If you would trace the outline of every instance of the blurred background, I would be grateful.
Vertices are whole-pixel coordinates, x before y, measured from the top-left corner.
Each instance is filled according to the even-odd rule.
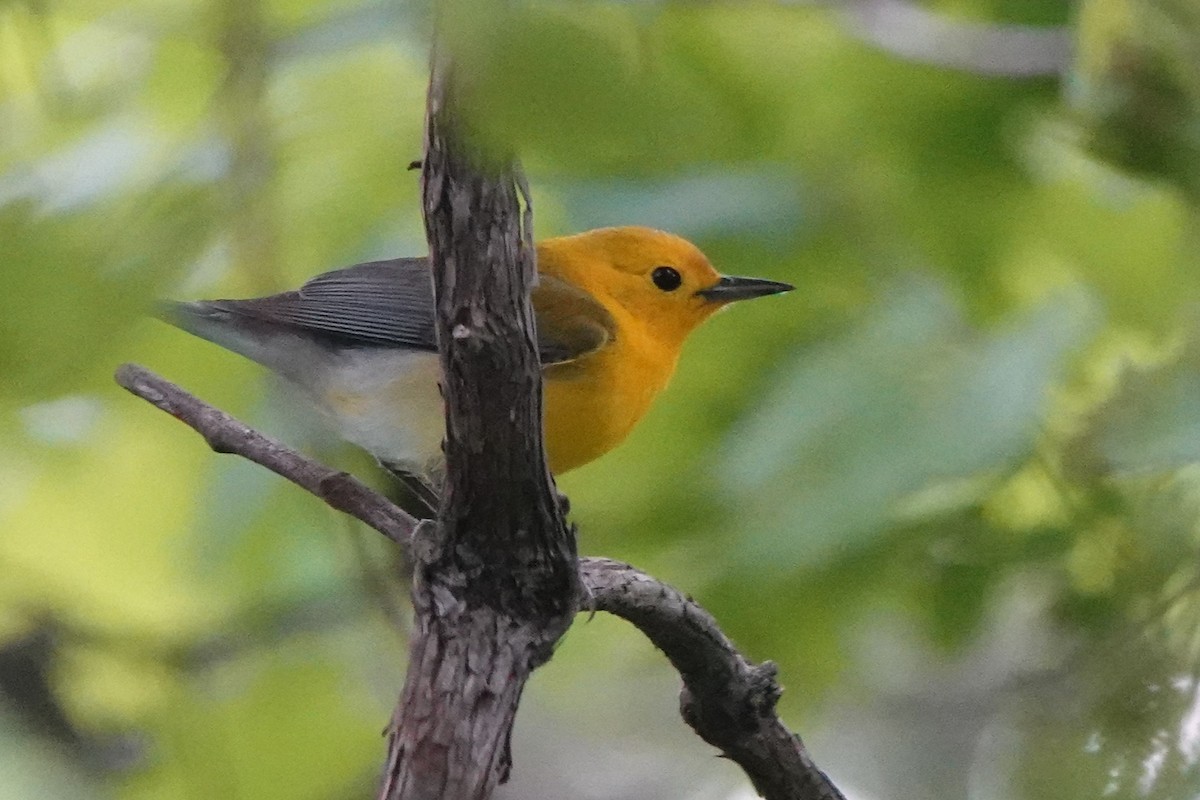
[[[696,239],[722,271],[792,281],[799,290],[722,313],[692,338],[672,387],[624,448],[564,479],[585,553],[628,560],[697,597],[750,657],[780,664],[783,716],[852,799],[1189,798],[1200,795],[1200,467],[1200,7],[1192,0],[857,1],[841,3],[481,3],[451,20],[447,33],[477,81],[471,112],[486,134],[517,143],[533,187],[539,237],[613,224],[655,225]],[[3,0],[0,4],[0,779],[0,798],[360,798],[373,796],[386,723],[404,673],[406,591],[380,538],[257,467],[211,453],[191,430],[117,388],[110,377],[121,361],[140,362],[262,429],[385,486],[366,457],[340,448],[256,366],[150,319],[155,298],[239,297],[291,288],[317,272],[367,259],[425,253],[417,187],[430,15],[427,4],[339,0]],[[600,615],[579,621],[527,691],[516,729],[514,778],[501,797],[722,800],[752,796],[745,780],[678,719],[676,674],[633,628]]]

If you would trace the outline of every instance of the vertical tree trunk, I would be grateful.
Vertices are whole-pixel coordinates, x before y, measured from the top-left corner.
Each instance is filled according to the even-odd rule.
[[[435,46],[428,100],[422,181],[425,219],[434,276],[447,428],[445,450],[447,471],[438,523],[422,525],[415,544],[414,625],[406,684],[390,730],[388,759],[381,796],[384,800],[486,799],[509,772],[511,728],[523,687],[532,670],[546,661],[577,610],[578,578],[574,532],[566,527],[548,471],[542,442],[541,379],[529,290],[536,274],[528,213],[522,218],[519,190],[524,181],[511,158],[487,159],[465,127],[458,107],[461,91],[451,58]]]

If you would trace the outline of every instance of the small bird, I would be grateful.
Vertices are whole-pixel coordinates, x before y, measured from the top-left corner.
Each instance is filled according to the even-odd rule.
[[[545,240],[537,245],[538,282],[532,291],[545,393],[545,439],[550,470],[558,475],[596,459],[621,443],[671,379],[684,340],[700,323],[732,301],[790,291],[791,285],[768,280],[720,275],[697,247],[679,236],[643,227],[616,227]],[[249,300],[217,300],[168,304],[162,316],[173,325],[258,362],[284,377],[330,419],[342,438],[365,449],[393,472],[434,483],[440,469],[444,423],[432,285],[427,258],[403,258],[364,263],[319,275],[297,290]]]

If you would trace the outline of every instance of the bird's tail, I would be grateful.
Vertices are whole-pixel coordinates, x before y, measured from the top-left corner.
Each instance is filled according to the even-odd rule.
[[[236,308],[237,301],[214,300],[187,302],[166,301],[159,304],[156,315],[169,324],[245,357],[294,379],[302,376],[294,374],[303,362],[303,354],[296,351],[309,349],[312,345],[285,328],[240,312]]]

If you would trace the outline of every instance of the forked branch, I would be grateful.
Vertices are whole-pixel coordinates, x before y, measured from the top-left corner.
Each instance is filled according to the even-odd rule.
[[[844,800],[844,796],[814,763],[799,738],[785,727],[774,709],[780,692],[772,663],[755,665],[740,654],[704,609],[677,590],[625,564],[601,558],[580,559],[581,606],[611,613],[632,623],[665,653],[682,677],[681,713],[699,735],[744,769],[758,792],[770,800]],[[195,429],[216,452],[238,455],[263,466],[312,493],[337,510],[350,514],[401,546],[408,547],[418,522],[384,497],[343,472],[332,470],[258,432],[142,367],[126,363],[115,374],[120,385]]]

